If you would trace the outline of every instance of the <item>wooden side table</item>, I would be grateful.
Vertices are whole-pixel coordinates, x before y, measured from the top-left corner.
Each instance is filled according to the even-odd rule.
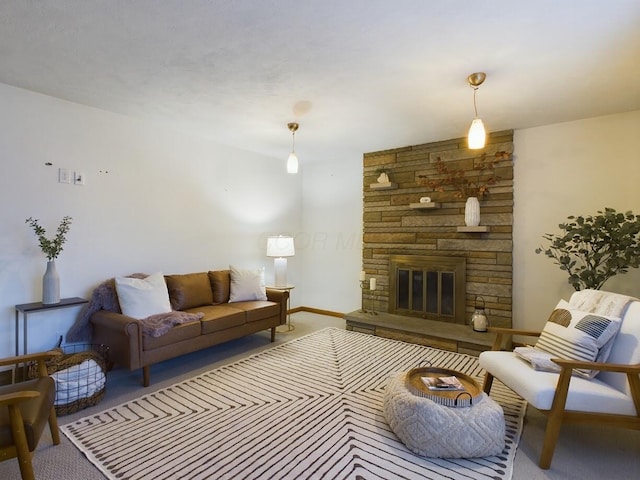
[[[60,303],[52,304],[43,304],[42,302],[38,302],[15,305],[15,328],[16,332],[15,343],[15,354],[16,356],[20,355],[19,344],[20,329],[19,328],[20,318],[21,314],[23,318],[23,350],[22,354],[26,354],[28,345],[27,330],[28,317],[30,313],[34,313],[71,307],[88,303],[88,300],[78,297],[61,299]]]
[[[275,290],[286,291],[290,293],[287,299],[287,325],[282,325],[276,328],[276,331],[280,333],[285,333],[293,331],[295,327],[291,325],[290,302],[291,292],[295,287],[294,285],[288,284],[284,286],[265,286],[267,288]]]

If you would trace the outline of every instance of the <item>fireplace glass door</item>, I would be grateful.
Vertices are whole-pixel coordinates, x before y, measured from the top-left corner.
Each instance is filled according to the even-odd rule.
[[[453,257],[394,256],[391,261],[390,296],[389,311],[396,314],[415,316],[457,323],[464,323],[464,291],[466,264],[465,258]]]

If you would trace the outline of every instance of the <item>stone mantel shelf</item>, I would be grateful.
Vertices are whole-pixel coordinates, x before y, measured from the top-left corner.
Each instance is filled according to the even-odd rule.
[[[409,206],[412,209],[423,210],[440,208],[441,204],[437,202],[429,202],[425,203],[421,202],[422,203],[410,203]]]
[[[398,187],[397,183],[389,182],[380,182],[376,183],[370,184],[370,189],[373,190],[388,190],[397,189]]]

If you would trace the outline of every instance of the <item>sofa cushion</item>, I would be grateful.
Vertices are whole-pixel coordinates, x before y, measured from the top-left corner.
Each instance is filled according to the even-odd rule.
[[[267,318],[280,315],[280,305],[274,302],[258,300],[259,301],[253,301],[237,302],[232,304],[234,308],[241,310],[246,312],[246,322],[255,322]]]
[[[256,300],[267,300],[264,278],[264,268],[248,269],[240,269],[230,265],[230,280],[231,278],[229,303],[236,302]]]
[[[217,271],[209,271],[208,275],[213,295],[213,304],[227,303],[229,301],[230,291],[230,270],[219,270]]]
[[[209,305],[213,303],[213,296],[211,287],[208,276],[205,271],[200,273],[194,273],[178,275],[169,275],[165,276],[169,293],[171,304],[174,310],[185,310],[204,305]]]
[[[143,351],[151,350],[173,344],[200,336],[201,328],[200,322],[195,321],[175,326],[166,333],[156,338],[146,335],[142,336]]]
[[[138,319],[145,318],[152,315],[162,313],[166,313],[171,311],[171,307],[166,283],[162,273],[158,272],[144,278],[118,277],[115,278],[115,286],[121,310],[124,315]]]
[[[235,308],[226,304],[222,304],[193,309],[192,312],[201,312],[205,316],[200,320],[202,334],[207,334],[221,330],[238,326],[246,323],[246,313],[242,310]]]

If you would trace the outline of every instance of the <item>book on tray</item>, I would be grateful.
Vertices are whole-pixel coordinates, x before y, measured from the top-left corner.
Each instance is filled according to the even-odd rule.
[[[457,391],[465,389],[463,385],[457,377],[453,376],[445,376],[441,377],[420,377],[429,390],[450,391]]]

